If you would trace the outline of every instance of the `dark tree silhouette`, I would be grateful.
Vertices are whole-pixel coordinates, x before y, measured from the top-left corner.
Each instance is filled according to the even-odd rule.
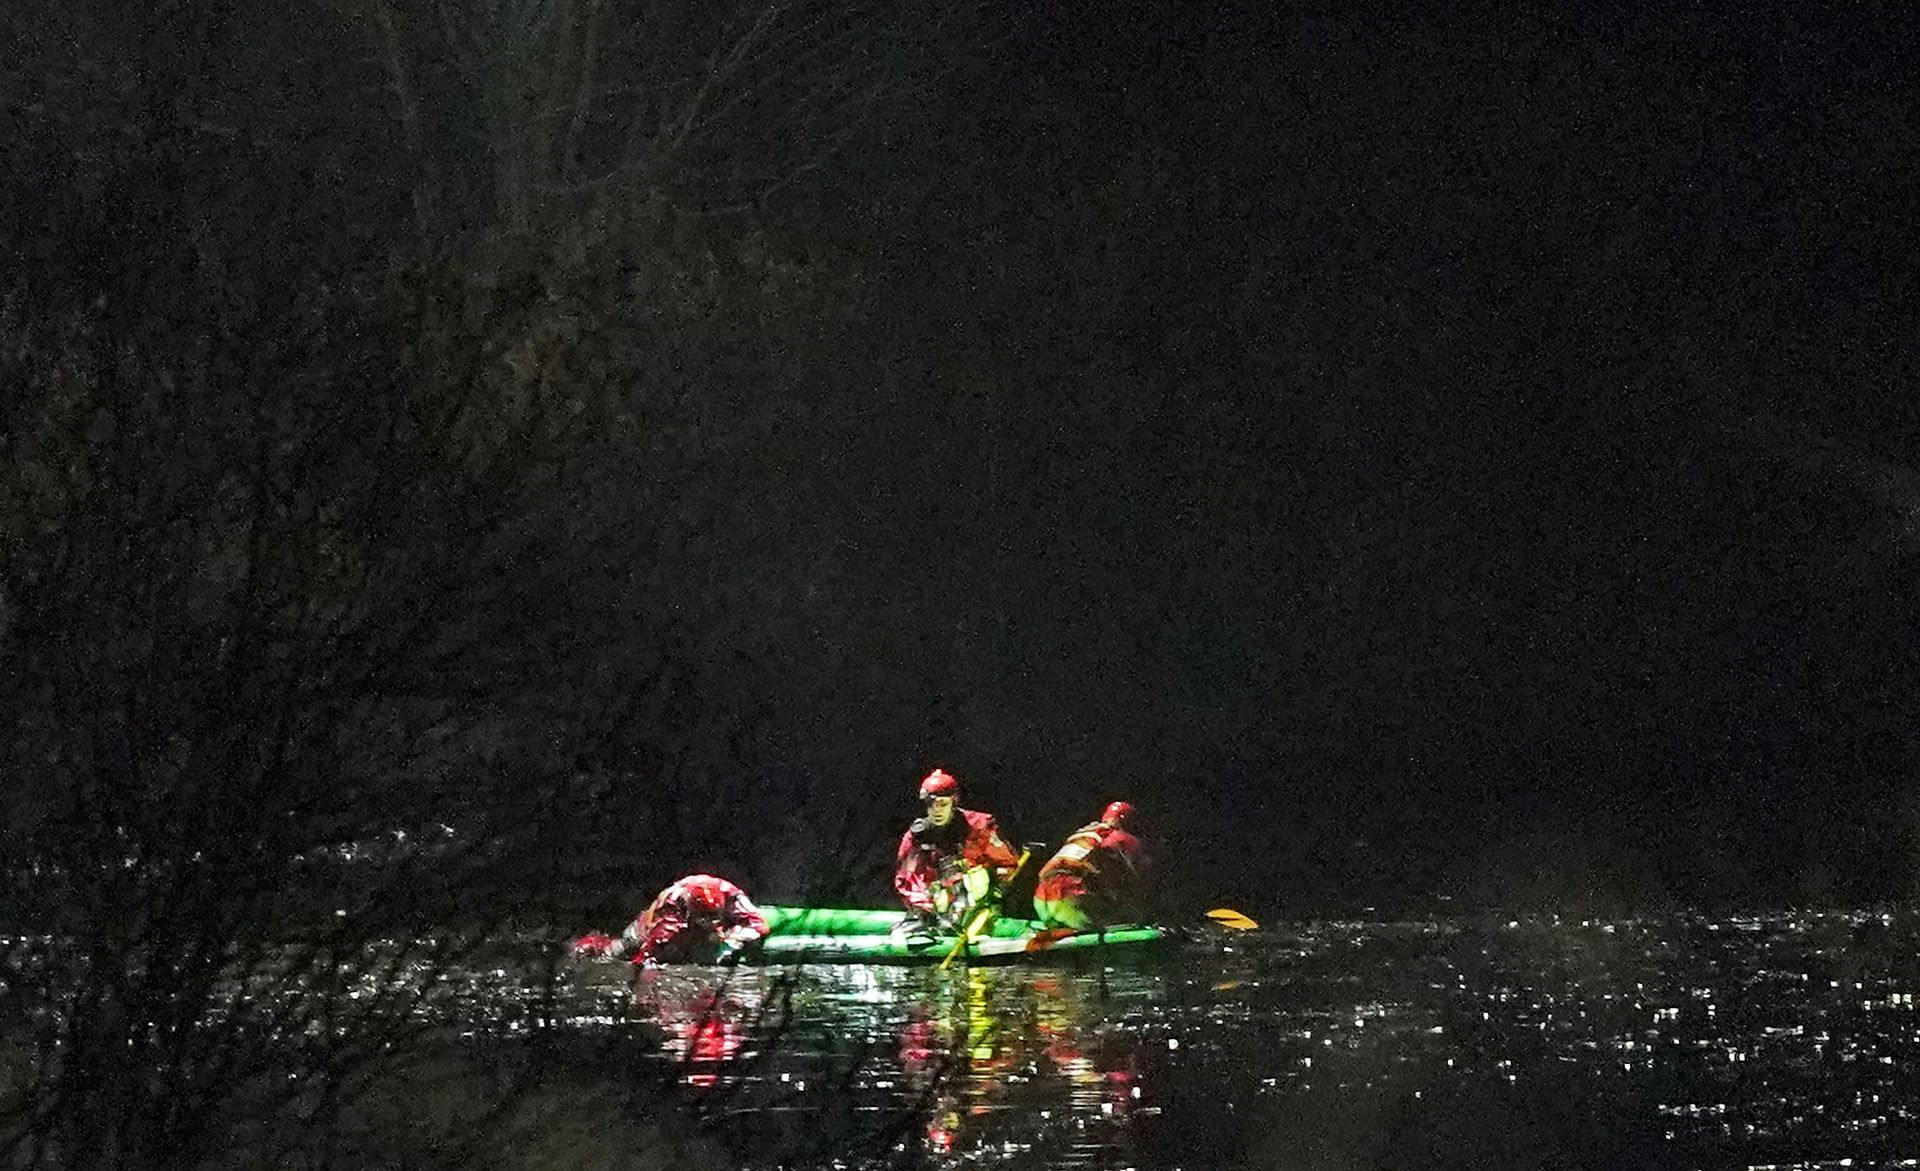
[[[827,264],[760,231],[713,226],[629,187],[423,253],[396,245],[415,186],[379,134],[303,83],[328,65],[351,31],[306,8],[268,18],[243,6],[164,4],[123,24],[64,9],[27,36],[17,161],[6,182],[6,252],[21,259],[0,291],[0,616],[10,977],[0,988],[7,1159],[67,1166],[191,1165],[218,1156],[318,1165],[382,1157],[364,1106],[433,1054],[454,978],[476,955],[499,955],[539,972],[556,926],[548,904],[574,883],[645,890],[702,831],[690,817],[756,727],[752,673],[769,613],[723,553],[752,543],[780,499],[759,467],[771,432],[812,408],[785,374],[835,295]],[[592,847],[608,818],[656,847],[641,864]]]

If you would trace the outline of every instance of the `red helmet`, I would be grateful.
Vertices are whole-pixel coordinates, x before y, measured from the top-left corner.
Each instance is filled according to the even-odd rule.
[[[692,902],[714,912],[723,911],[731,893],[729,883],[714,876],[699,873],[681,880],[682,887]]]
[[[922,780],[919,787],[919,793],[922,800],[943,796],[957,798],[960,784],[955,777],[941,769],[935,769]]]
[[[1122,826],[1125,822],[1134,812],[1134,807],[1129,803],[1123,800],[1116,800],[1108,805],[1102,812],[1101,821],[1116,827]]]

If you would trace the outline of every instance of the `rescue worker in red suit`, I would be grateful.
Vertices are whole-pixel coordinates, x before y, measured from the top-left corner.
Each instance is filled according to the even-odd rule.
[[[1105,808],[1100,820],[1077,829],[1041,870],[1034,896],[1036,916],[1050,927],[1081,929],[1138,921],[1143,917],[1152,868],[1139,839],[1125,827],[1134,810],[1126,801],[1114,801]]]
[[[698,873],[678,880],[660,892],[653,901],[617,938],[593,933],[574,940],[571,950],[576,956],[626,958],[634,964],[688,962],[709,964],[761,939],[769,932],[766,919],[741,888],[725,879]]]
[[[959,808],[959,781],[938,768],[921,781],[919,792],[927,810],[925,816],[914,821],[900,839],[894,885],[911,915],[904,926],[910,931],[957,927],[967,908],[986,900],[992,891],[1001,888],[1019,864],[1018,856],[1001,837],[992,814]]]

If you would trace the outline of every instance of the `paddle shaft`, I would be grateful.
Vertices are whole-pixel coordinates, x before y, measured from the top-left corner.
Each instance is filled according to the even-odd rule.
[[[988,899],[974,912],[952,948],[939,965],[939,970],[943,971],[950,967],[955,958],[970,945],[980,927],[995,909],[998,901],[990,890]],[[1031,849],[1023,849],[1014,868],[1000,889],[1002,895],[1021,874],[1031,855]]]

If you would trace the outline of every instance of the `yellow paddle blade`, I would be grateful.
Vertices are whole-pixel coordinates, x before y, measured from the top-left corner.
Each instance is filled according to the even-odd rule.
[[[1259,926],[1258,922],[1235,910],[1225,907],[1210,909],[1203,913],[1206,917],[1221,926],[1232,930],[1243,931],[1256,930]]]

